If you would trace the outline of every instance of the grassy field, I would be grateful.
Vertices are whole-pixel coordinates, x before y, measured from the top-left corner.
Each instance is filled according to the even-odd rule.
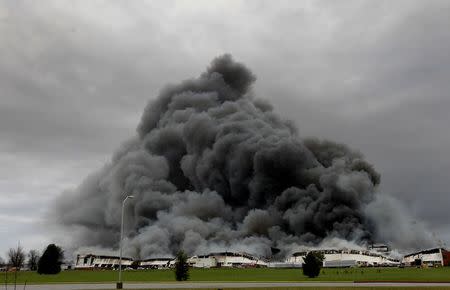
[[[190,269],[190,281],[258,281],[262,282],[267,281],[377,281],[444,282],[450,282],[450,267],[432,268],[427,269],[413,268],[365,268],[343,269],[322,269],[321,275],[318,278],[310,279],[302,275],[301,269],[273,269],[265,268],[243,269],[230,269],[226,268],[214,269]],[[64,271],[56,275],[39,275],[34,272],[19,272],[17,276],[17,283],[24,283],[25,281],[29,284],[44,283],[70,283],[115,282],[119,273],[116,271],[89,271],[73,270],[71,271]],[[127,282],[167,282],[174,281],[174,275],[173,270],[142,270],[137,271],[123,271],[123,280]],[[10,284],[14,281],[14,273],[8,273],[6,278]],[[0,285],[4,283],[7,273],[3,272],[0,275]]]
[[[221,288],[221,290],[301,290],[342,290],[380,290],[380,287],[319,287],[321,288],[313,287],[300,287],[302,288],[294,287],[278,287],[276,288]],[[381,290],[421,290],[425,289],[430,290],[436,290],[449,289],[444,287],[382,287]],[[191,288],[187,290],[217,290],[217,288]],[[167,289],[167,288],[163,290],[179,290],[179,288]],[[124,290],[134,290],[129,288]],[[109,290],[115,290],[114,288]],[[154,290],[156,289],[151,289]]]
[[[278,287],[276,288],[271,287],[267,288],[221,288],[221,290],[380,290],[380,287],[323,287],[317,288],[319,287]],[[449,289],[445,287],[434,286],[432,287],[382,287],[381,290],[420,290],[424,289],[431,290],[438,290]],[[190,288],[186,290],[219,290],[216,288]],[[160,290],[180,290],[180,288],[174,288],[170,289],[166,288]],[[126,290],[135,290],[137,289],[127,288]],[[114,288],[109,290],[115,290]],[[144,288],[139,290],[145,290]],[[150,289],[153,290],[158,290],[156,289]],[[90,290],[89,288],[85,290]]]

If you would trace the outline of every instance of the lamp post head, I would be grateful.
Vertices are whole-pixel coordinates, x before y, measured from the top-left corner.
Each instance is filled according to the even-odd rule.
[[[127,195],[124,200],[131,199],[135,197],[132,195]]]
[[[125,205],[125,203],[128,199],[132,199],[135,197],[132,195],[128,195],[123,199],[123,203],[122,201],[123,205]]]

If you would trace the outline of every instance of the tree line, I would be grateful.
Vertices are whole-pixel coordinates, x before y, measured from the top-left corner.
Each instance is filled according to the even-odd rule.
[[[0,267],[7,271],[18,271],[26,266],[32,271],[36,271],[40,274],[58,274],[61,270],[61,266],[64,256],[63,251],[60,247],[53,244],[49,244],[43,252],[41,256],[38,250],[33,249],[26,253],[24,249],[19,245],[15,248],[10,248],[7,253],[7,262],[0,257]]]

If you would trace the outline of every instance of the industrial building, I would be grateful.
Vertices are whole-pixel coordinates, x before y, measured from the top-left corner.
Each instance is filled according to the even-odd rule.
[[[450,252],[442,248],[435,248],[414,253],[404,256],[402,263],[398,260],[389,257],[383,253],[388,253],[388,248],[382,245],[373,245],[372,250],[340,249],[327,249],[313,250],[324,255],[323,267],[361,267],[396,266],[400,265],[411,266],[450,266]],[[282,268],[300,268],[304,262],[303,258],[308,254],[308,251],[300,251],[294,253],[283,262],[269,262],[265,260],[246,253],[232,252],[220,252],[193,256],[188,258],[187,262],[191,267],[200,268],[235,267],[259,267]],[[82,255],[78,254],[76,260],[74,267],[76,269],[118,269],[119,265],[119,257],[114,256],[88,254]],[[175,258],[153,258],[133,261],[131,258],[122,258],[122,264],[123,268],[155,269],[166,269],[173,268],[175,264]]]
[[[268,268],[302,268],[302,263],[298,263],[280,262],[269,262],[267,265]]]
[[[138,262],[138,267],[144,269],[166,269],[174,267],[175,263],[175,259],[173,258],[149,258],[151,259],[146,259]]]
[[[196,268],[201,268],[224,267],[267,267],[267,262],[263,260],[251,255],[246,253],[224,252],[220,252],[218,253],[212,253],[205,255],[193,256],[188,259],[189,265]]]
[[[390,258],[381,254],[365,250],[343,249],[324,249],[322,250],[315,250],[315,252],[321,252],[324,256],[323,267],[353,267],[360,266],[364,267],[371,266],[395,266],[400,264],[400,261]],[[286,261],[287,264],[295,264],[300,265],[304,263],[303,258],[307,255],[308,251],[301,251],[293,254]]]
[[[401,262],[407,266],[428,266],[432,267],[437,266],[450,266],[450,252],[442,248],[434,248],[430,249],[421,251],[413,253],[406,255]]]
[[[373,251],[380,253],[382,253],[386,255],[389,255],[390,251],[390,249],[388,245],[379,243],[377,244],[372,244],[368,246],[368,250]]]
[[[267,262],[263,260],[246,253],[226,252],[219,252],[205,255],[191,256],[187,261],[191,267],[200,268],[227,267],[267,267]],[[88,254],[84,255],[77,255],[75,266],[74,269],[118,269],[119,265],[119,257],[113,256],[96,255],[92,254]],[[134,261],[130,258],[122,258],[122,264],[124,268],[130,267],[144,269],[166,269],[174,267],[175,263],[175,258],[153,258],[142,260]]]
[[[115,256],[97,255],[91,254],[81,255],[77,255],[77,256],[74,268],[77,269],[119,269],[119,257]],[[126,268],[127,267],[131,267],[134,259],[122,257],[122,267]]]

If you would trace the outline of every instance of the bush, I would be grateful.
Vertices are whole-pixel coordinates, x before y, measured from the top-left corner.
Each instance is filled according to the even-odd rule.
[[[63,253],[62,249],[54,244],[49,244],[43,254],[39,260],[38,264],[38,268],[37,272],[40,274],[58,274],[61,270],[61,266],[63,258]]]
[[[304,262],[302,266],[303,274],[308,277],[311,278],[317,277],[320,273],[320,272],[323,262],[324,257],[322,253],[310,251],[304,258]]]
[[[187,258],[186,254],[182,251],[179,251],[176,256],[175,271],[175,277],[177,281],[184,281],[188,280],[189,276],[189,267],[187,262]]]

